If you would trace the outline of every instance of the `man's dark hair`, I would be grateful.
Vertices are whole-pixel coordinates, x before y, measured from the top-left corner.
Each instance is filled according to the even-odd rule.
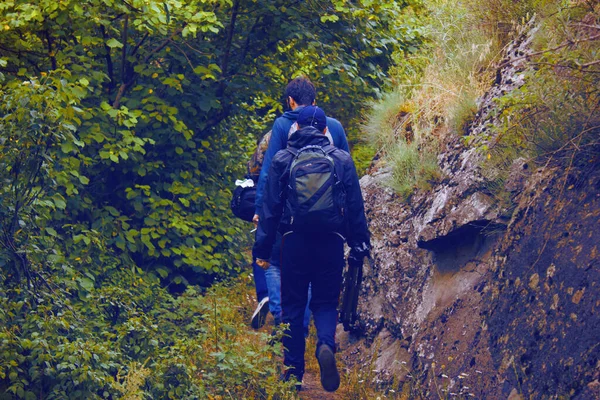
[[[288,97],[292,97],[298,105],[312,105],[316,97],[316,90],[314,85],[308,78],[304,77],[298,77],[289,82],[286,88],[285,93],[285,98],[287,102]]]

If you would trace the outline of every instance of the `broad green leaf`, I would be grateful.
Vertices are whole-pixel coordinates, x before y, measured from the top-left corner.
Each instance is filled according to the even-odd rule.
[[[114,38],[110,38],[106,43],[107,46],[111,48],[122,48],[123,46],[123,44]]]

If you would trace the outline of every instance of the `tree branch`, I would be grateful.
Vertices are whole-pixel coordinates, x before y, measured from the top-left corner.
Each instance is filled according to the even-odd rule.
[[[193,70],[194,68],[193,64],[190,59],[180,46],[176,45],[178,44],[173,43],[173,46],[181,52],[186,59],[191,69]]]
[[[249,32],[248,32],[244,46],[244,51],[243,49],[242,55],[240,59],[240,65],[244,65],[244,61],[246,57],[249,50],[250,40],[251,40],[251,36],[254,32],[261,18],[261,16],[257,16]]]
[[[123,30],[121,39],[123,44],[122,49],[121,73],[121,79],[123,83],[127,81],[126,73],[127,69],[127,50],[128,30],[128,26],[129,16],[126,16],[123,25]]]
[[[125,0],[123,0],[123,3],[131,10],[139,13],[140,11],[141,13],[141,10],[136,8]]]
[[[502,68],[516,61],[521,61],[519,60],[527,59],[539,55],[555,51],[570,45],[576,45],[582,42],[594,41],[595,40],[600,39],[600,35],[597,35],[589,37],[565,42],[555,47],[548,49],[532,53],[506,61],[498,66],[498,68]]]
[[[186,47],[190,48],[192,50],[198,54],[199,54],[202,56],[212,56],[213,54],[214,53],[207,52],[203,52],[197,49],[192,46],[187,42],[185,42]]]
[[[148,38],[149,34],[150,33],[146,32],[142,39],[136,44],[131,53],[132,56],[135,55],[141,46],[145,41]]]
[[[225,91],[226,83],[225,78],[228,74],[228,66],[231,49],[232,41],[235,28],[236,21],[239,10],[240,0],[236,0],[233,6],[232,11],[225,49],[221,64],[222,77],[217,93],[217,97],[221,97]]]
[[[44,32],[47,43],[48,53],[49,58],[50,56],[51,64],[51,69],[55,71],[57,67],[57,63],[54,51],[53,50],[53,41],[49,32],[47,28]]]
[[[579,65],[581,69],[582,68],[587,68],[594,65],[600,64],[600,60],[596,60],[596,61],[591,62]]]
[[[121,99],[127,90],[133,83],[137,77],[137,73],[133,72],[127,80],[122,82],[112,106],[117,109],[120,105]],[[175,31],[159,45],[155,48],[144,58],[143,63],[145,64],[149,62],[153,55],[157,53],[167,46],[169,42],[185,28],[186,24],[183,24],[183,26]]]
[[[104,47],[106,52],[105,57],[107,65],[107,70],[109,79],[109,83],[108,87],[109,91],[113,91],[115,84],[114,75],[113,64],[111,56],[111,50],[106,43],[108,38],[106,31],[103,25],[100,25],[100,29],[103,37],[103,41]]]
[[[184,24],[182,27],[176,30],[166,39],[158,46],[154,49],[145,57],[143,62],[146,63],[151,59],[153,55],[160,51],[177,35],[182,32],[185,27],[188,24]]]

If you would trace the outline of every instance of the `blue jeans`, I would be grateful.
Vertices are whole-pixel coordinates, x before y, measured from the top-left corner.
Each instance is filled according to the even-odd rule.
[[[254,258],[252,264],[256,294],[258,304],[264,298],[268,295],[268,291],[267,282],[265,274],[265,270],[264,270],[257,265]]]
[[[269,309],[274,318],[275,325],[281,324],[282,320],[281,291],[281,268],[277,265],[271,264],[268,269],[264,271],[266,279],[266,285],[268,289],[269,299]],[[311,289],[309,285],[308,294],[303,323],[305,336],[307,336],[310,322],[311,312],[309,305],[311,297]]]
[[[344,241],[339,235],[331,233],[325,233],[306,235],[292,232],[284,237],[282,247],[282,295],[283,321],[291,326],[283,339],[284,351],[284,364],[290,367],[289,371],[301,381],[304,371],[305,338],[303,334],[303,318],[308,298],[308,286],[312,286],[312,297],[309,303],[312,311],[317,332],[317,352],[321,345],[327,344],[335,353],[335,335],[338,314],[337,310],[342,280],[342,272],[344,264],[344,255],[343,251]]]

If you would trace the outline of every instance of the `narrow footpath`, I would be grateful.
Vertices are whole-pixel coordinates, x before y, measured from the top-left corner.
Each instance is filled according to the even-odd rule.
[[[319,371],[307,370],[304,376],[302,389],[299,393],[299,398],[303,400],[337,400],[343,398],[344,389],[342,385],[336,392],[332,393],[326,392],[322,387],[320,381]]]

